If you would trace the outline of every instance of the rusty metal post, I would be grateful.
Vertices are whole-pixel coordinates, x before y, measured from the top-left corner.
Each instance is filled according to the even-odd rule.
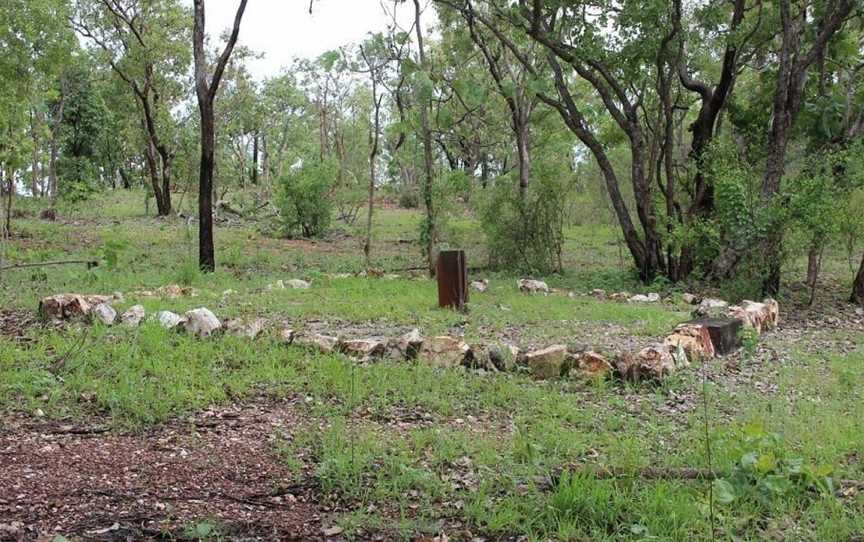
[[[447,307],[462,309],[468,300],[467,264],[464,250],[446,250],[440,252],[437,259],[436,272],[438,287],[439,308]]]

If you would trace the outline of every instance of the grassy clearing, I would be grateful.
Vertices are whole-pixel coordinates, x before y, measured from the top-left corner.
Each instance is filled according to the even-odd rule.
[[[718,362],[708,368],[709,382],[703,386],[698,366],[657,386],[630,386],[615,382],[535,381],[521,374],[479,374],[389,361],[359,366],[339,356],[317,354],[265,338],[254,343],[227,336],[201,341],[147,323],[137,329],[69,326],[59,330],[30,329],[28,342],[0,338],[0,411],[30,414],[39,409],[49,418],[94,419],[123,429],[139,429],[216,404],[262,395],[300,397],[306,425],[276,436],[272,450],[300,476],[317,479],[324,498],[347,510],[336,519],[350,537],[376,530],[404,539],[445,529],[456,541],[468,531],[493,539],[524,535],[531,540],[685,540],[710,539],[709,486],[703,482],[643,479],[635,474],[643,466],[707,468],[703,401],[707,401],[713,467],[728,471],[752,451],[745,428],[759,426],[783,439],[770,453],[801,458],[806,464],[831,465],[837,478],[864,478],[864,402],[859,384],[864,378],[864,336],[840,331],[835,339],[855,344],[853,353],[793,351],[781,361],[755,354],[741,365],[754,368],[755,378],[728,376]],[[127,198],[99,201],[100,221],[74,215],[68,222],[17,221],[20,237],[4,246],[7,260],[32,261],[81,256],[117,261],[94,270],[71,267],[6,272],[0,279],[0,305],[34,310],[39,296],[65,291],[125,293],[120,309],[139,302],[149,311],[210,306],[221,316],[260,315],[301,327],[311,320],[333,321],[336,325],[418,326],[427,334],[460,330],[470,342],[516,336],[523,344],[578,343],[602,346],[625,336],[656,337],[687,317],[686,307],[673,304],[639,305],[608,303],[585,297],[519,295],[512,275],[489,273],[491,291],[474,295],[468,315],[435,309],[435,283],[405,274],[393,279],[335,278],[328,274],[360,270],[359,243],[350,232],[316,244],[263,237],[250,226],[219,229],[220,271],[204,278],[194,268],[193,236],[183,222],[146,219]],[[804,489],[766,500],[747,495],[743,492],[732,504],[714,503],[716,539],[850,540],[864,533],[864,495],[835,497]],[[610,230],[579,226],[568,232],[568,274],[547,278],[552,287],[584,291],[594,287],[640,291],[626,273],[614,272],[618,249]],[[397,241],[415,238],[417,214],[387,209],[379,214],[376,233],[382,269],[417,265],[417,246]],[[615,466],[635,473],[615,480],[555,475],[564,466],[583,463]],[[172,299],[136,296],[135,292],[174,282],[196,286],[199,297]],[[295,276],[313,280],[311,290],[267,290],[268,284]],[[765,337],[769,348],[783,349],[784,336]]]

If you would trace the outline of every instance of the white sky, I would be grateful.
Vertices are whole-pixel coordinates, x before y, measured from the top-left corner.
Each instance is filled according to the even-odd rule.
[[[314,0],[311,16],[309,12],[309,0],[249,0],[242,24],[238,43],[260,53],[264,53],[264,58],[249,62],[249,70],[258,79],[279,73],[281,67],[289,65],[294,57],[314,58],[327,51],[349,43],[361,41],[370,32],[384,31],[393,18],[385,13],[380,0]],[[222,32],[231,27],[239,0],[205,0],[206,31],[215,42]],[[409,31],[413,18],[413,1],[407,0],[395,9],[400,26]],[[437,21],[430,0],[420,0],[423,11],[421,22],[425,33]],[[382,0],[390,13],[394,8],[394,0]]]

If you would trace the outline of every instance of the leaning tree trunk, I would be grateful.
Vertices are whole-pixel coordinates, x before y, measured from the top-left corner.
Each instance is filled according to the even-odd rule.
[[[864,305],[864,255],[862,255],[862,260],[853,284],[852,293],[850,300],[853,303]]]

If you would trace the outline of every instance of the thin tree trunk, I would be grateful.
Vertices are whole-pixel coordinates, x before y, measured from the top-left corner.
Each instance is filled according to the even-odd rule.
[[[8,169],[6,170],[6,193],[5,210],[4,237],[9,238],[12,232],[11,227],[11,220],[13,196],[15,191],[14,172]]]
[[[256,130],[253,137],[253,153],[252,162],[251,177],[251,181],[253,185],[258,185],[258,176],[259,154],[259,134],[257,130]]]
[[[818,279],[820,273],[823,250],[823,246],[821,244],[814,241],[808,252],[808,263],[806,280],[806,284],[810,291],[809,306],[813,304],[815,300],[815,296]]]
[[[420,103],[420,113],[425,175],[422,194],[426,212],[426,221],[424,230],[425,240],[425,250],[429,275],[435,277],[435,257],[436,223],[433,198],[433,168],[432,137],[429,124],[428,111],[429,103]],[[421,22],[420,0],[413,0],[415,8],[415,29],[418,41],[418,47],[421,69],[428,71],[424,46]]]
[[[202,271],[209,272],[215,271],[215,252],[213,236],[213,215],[212,211],[213,177],[215,161],[215,135],[214,102],[223,73],[237,40],[242,19],[246,6],[247,0],[241,0],[235,16],[232,32],[224,49],[217,62],[212,77],[208,81],[205,49],[204,48],[205,26],[205,13],[204,0],[194,0],[193,49],[196,90],[200,115],[201,153],[199,177],[199,266]]]
[[[856,303],[864,306],[864,255],[862,255],[862,260],[855,278],[853,282],[852,293],[850,300],[852,303]]]

